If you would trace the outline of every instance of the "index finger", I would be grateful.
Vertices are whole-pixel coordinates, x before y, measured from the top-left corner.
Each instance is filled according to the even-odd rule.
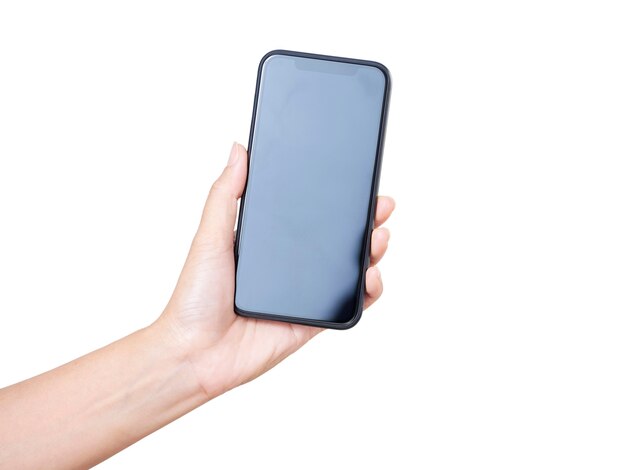
[[[388,196],[378,196],[377,200],[375,217],[374,222],[375,227],[378,227],[388,220],[390,216],[395,208],[395,203],[394,199]]]

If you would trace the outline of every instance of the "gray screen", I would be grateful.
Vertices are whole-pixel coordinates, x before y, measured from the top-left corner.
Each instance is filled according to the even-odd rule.
[[[387,76],[378,68],[373,66],[273,54],[263,63],[250,154],[250,167],[240,231],[235,303],[241,311],[344,323],[354,317],[362,265],[362,255],[368,222],[368,212],[373,180]]]

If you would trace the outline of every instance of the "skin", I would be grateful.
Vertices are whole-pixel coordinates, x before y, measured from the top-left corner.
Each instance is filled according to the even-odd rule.
[[[111,344],[46,373],[0,390],[0,468],[85,468],[93,466],[222,393],[256,378],[289,356],[322,330],[314,327],[239,317],[233,311],[234,281],[233,232],[239,199],[245,185],[247,153],[241,145],[234,144],[226,168],[211,188],[196,235],[174,292],[162,314],[153,324]],[[385,253],[390,232],[381,226],[391,215],[395,204],[391,198],[380,196],[377,201],[374,230],[372,236],[370,266],[366,274],[366,309],[379,298],[383,290],[380,272],[376,266]]]

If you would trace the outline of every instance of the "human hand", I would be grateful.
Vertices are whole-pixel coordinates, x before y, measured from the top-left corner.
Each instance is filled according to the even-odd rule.
[[[206,203],[201,222],[173,295],[161,316],[151,325],[53,370],[0,390],[0,468],[89,468],[220,394],[257,377],[295,351],[322,329],[314,327],[241,317],[233,312],[235,275],[233,230],[237,211],[237,201],[244,189],[247,167],[246,151],[240,144],[234,144],[227,167],[212,187]],[[382,293],[382,282],[376,264],[385,253],[389,237],[388,231],[380,227],[392,213],[394,206],[392,198],[378,197],[374,229],[372,234],[370,266],[366,274],[365,308],[376,301]]]
[[[170,337],[192,367],[201,387],[209,399],[261,375],[298,349],[319,332],[322,328],[281,322],[241,317],[234,313],[233,306],[235,281],[234,244],[233,230],[237,213],[237,201],[241,196],[245,185],[247,168],[247,153],[243,146],[234,143],[226,169],[213,185],[207,199],[200,224],[173,295],[163,313],[154,326],[161,329]],[[371,244],[370,266],[366,274],[365,309],[373,304],[383,292],[380,272],[376,266],[386,251],[390,232],[380,226],[390,217],[395,205],[393,199],[382,196],[378,198]]]

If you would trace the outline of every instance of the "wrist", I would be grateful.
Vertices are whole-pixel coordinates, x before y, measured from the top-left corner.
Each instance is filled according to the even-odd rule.
[[[149,327],[154,329],[171,356],[188,369],[195,382],[194,387],[204,396],[204,401],[208,401],[247,381],[238,370],[237,364],[232,361],[236,356],[237,346],[225,335],[199,328],[191,332],[179,323],[174,311],[167,311]]]
[[[160,350],[163,355],[163,360],[168,363],[170,368],[174,371],[181,386],[180,390],[185,390],[185,398],[190,400],[198,406],[215,397],[209,395],[199,379],[193,363],[194,352],[190,344],[182,334],[176,325],[167,318],[162,317],[146,328],[148,334],[151,338],[151,342]]]

